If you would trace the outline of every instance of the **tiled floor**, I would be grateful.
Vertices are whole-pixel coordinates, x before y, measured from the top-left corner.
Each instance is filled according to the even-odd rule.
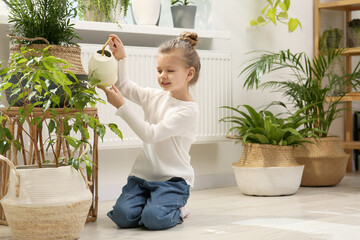
[[[138,240],[160,240],[165,239],[178,240],[197,240],[242,239],[249,240],[253,239],[280,240],[321,240],[345,240],[360,239],[360,174],[348,174],[338,186],[334,187],[312,188],[300,188],[296,195],[279,197],[255,197],[242,195],[236,187],[213,189],[192,192],[187,208],[191,210],[191,216],[186,219],[185,223],[168,230],[160,231],[150,231],[143,229],[118,229],[106,216],[106,212],[111,209],[114,202],[101,202],[98,220],[94,223],[87,223],[81,236],[81,240],[105,239]],[[11,240],[9,227],[0,226],[0,240]]]

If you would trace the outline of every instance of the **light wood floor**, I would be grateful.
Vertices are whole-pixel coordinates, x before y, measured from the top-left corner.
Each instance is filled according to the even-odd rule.
[[[360,239],[360,174],[348,174],[338,186],[334,187],[312,188],[300,188],[296,195],[279,197],[256,197],[242,195],[236,187],[222,188],[198,191],[193,191],[188,204],[188,208],[191,212],[190,217],[182,224],[168,230],[160,231],[150,231],[143,229],[118,229],[106,216],[106,212],[111,209],[114,202],[101,202],[98,220],[94,223],[88,223],[85,227],[80,240],[91,240],[95,239],[104,240],[109,239],[114,240],[118,239],[125,240],[161,240],[165,239],[178,240],[197,240],[242,239],[249,240],[253,239],[280,240],[325,240],[345,240]],[[11,240],[11,234],[8,227],[0,226],[0,240]]]

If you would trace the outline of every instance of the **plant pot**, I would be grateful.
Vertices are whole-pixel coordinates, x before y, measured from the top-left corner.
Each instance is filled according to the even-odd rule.
[[[360,27],[348,27],[347,30],[347,35],[349,47],[355,47],[360,46]]]
[[[233,169],[239,189],[243,194],[250,195],[266,196],[287,195],[295,194],[299,187],[304,166],[299,164],[294,158],[294,146],[280,146],[264,144],[257,144],[245,143],[240,161],[233,164]]]
[[[161,7],[161,1],[159,0],[133,0],[132,3],[132,8],[133,16],[135,24],[140,25],[157,25],[159,21],[160,17]]]
[[[197,7],[195,6],[184,5],[181,5],[177,6],[172,6],[171,9],[174,27],[177,28],[188,28],[193,29],[195,24],[195,18]]]
[[[267,196],[272,196],[291,195],[296,193],[300,186],[301,179],[304,167],[304,165],[299,166],[277,167],[238,167],[233,165],[233,169],[238,187],[240,192],[246,195]]]
[[[10,160],[0,155],[1,159],[6,161],[11,167],[8,192],[0,201],[5,213],[6,218],[12,233],[14,239],[35,239],[39,240],[46,239],[75,239],[79,238],[85,223],[92,200],[92,195],[80,173],[70,166],[56,168],[16,169]]]
[[[340,137],[325,137],[317,140],[311,139],[307,139],[315,144],[306,143],[302,146],[299,146],[295,152],[296,160],[300,163],[305,165],[304,171],[301,183],[301,186],[330,186],[337,185],[343,178],[345,176],[347,163],[349,158],[349,155],[345,153],[341,145]]]

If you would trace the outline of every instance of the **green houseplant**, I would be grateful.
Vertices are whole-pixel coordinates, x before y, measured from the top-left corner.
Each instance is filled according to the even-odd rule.
[[[348,23],[347,30],[347,35],[349,46],[350,47],[355,47],[360,46],[360,19],[353,19]]]
[[[197,7],[193,5],[190,5],[192,2],[185,0],[171,0],[171,10],[173,21],[174,27],[177,28],[189,28],[193,29],[195,24],[195,18]]]
[[[70,66],[65,60],[49,55],[50,46],[44,49],[36,50],[23,47],[20,53],[14,53],[11,58],[7,67],[1,69],[2,81],[0,85],[0,91],[3,96],[5,90],[11,89],[11,94],[17,96],[9,103],[11,107],[2,109],[0,129],[0,154],[8,156],[17,161],[17,155],[22,153],[22,159],[18,160],[27,165],[36,164],[38,168],[34,169],[15,169],[10,172],[10,186],[8,194],[0,197],[10,227],[15,238],[48,239],[74,239],[79,237],[89,210],[92,199],[90,191],[86,189],[81,174],[87,181],[90,177],[94,168],[90,155],[93,149],[90,136],[89,128],[102,139],[108,127],[122,139],[122,135],[116,124],[102,124],[94,114],[88,114],[86,106],[94,107],[98,103],[105,103],[96,95],[95,87],[98,82],[95,78],[85,82],[78,81],[74,73],[68,70]],[[30,187],[25,203],[23,200],[25,192],[21,193],[23,187],[32,182],[34,176],[37,183],[41,182],[48,183]],[[27,214],[23,215],[19,223],[19,217],[13,214],[22,207]],[[16,177],[15,172],[20,174],[22,181],[22,185],[14,185]],[[20,198],[17,193],[15,200],[11,198],[16,186],[20,189]],[[56,212],[62,212],[62,218],[57,218],[58,214],[50,214],[43,209]],[[1,173],[5,180],[9,173],[3,168]],[[57,94],[57,88],[63,88],[63,97]],[[62,108],[57,108],[61,103],[62,99],[68,103]],[[20,100],[24,103],[19,107],[12,106]],[[39,221],[30,221],[34,213]],[[11,77],[19,78],[17,82],[10,81]],[[68,179],[63,184],[59,184],[60,179]],[[32,199],[32,187],[37,198]],[[14,127],[12,123],[16,123],[18,131],[14,131]],[[52,198],[50,193],[55,194],[57,198]],[[7,188],[6,181],[1,187]],[[50,85],[56,86],[49,90]],[[80,170],[77,174],[73,169]],[[12,205],[15,201],[17,208]],[[49,168],[52,164],[56,168]],[[68,79],[67,74],[73,77]],[[46,151],[48,155],[41,154]],[[15,111],[15,115],[9,114]],[[36,174],[30,174],[37,170]],[[70,195],[62,195],[68,192]],[[32,229],[31,234],[27,230]],[[47,226],[42,228],[38,225]],[[22,76],[18,74],[21,70]]]
[[[71,64],[70,71],[74,73],[78,79],[83,80],[88,79],[87,75],[82,66],[81,59],[81,48],[73,42],[80,38],[74,29],[74,24],[69,21],[77,16],[77,11],[71,0],[28,0],[24,1],[18,0],[3,0],[10,10],[9,15],[9,22],[12,23],[10,27],[12,34],[7,36],[18,41],[10,46],[10,59],[13,53],[20,53],[23,46],[31,46],[32,49],[42,49],[52,44],[49,50],[50,54],[63,59]]]
[[[264,196],[285,195],[294,194],[299,187],[304,167],[296,161],[294,154],[294,147],[308,141],[304,138],[313,135],[309,128],[304,127],[304,123],[308,122],[302,114],[306,109],[300,109],[295,113],[285,118],[281,118],[266,109],[265,110],[257,111],[249,105],[237,106],[237,108],[226,106],[222,107],[230,109],[237,115],[225,117],[219,121],[232,123],[236,125],[229,129],[229,132],[234,132],[237,136],[241,137],[244,145],[243,152],[239,162],[233,163],[233,168],[238,186],[241,192],[248,195],[260,195]],[[243,107],[248,112],[242,111]]]
[[[293,104],[296,109],[301,109],[307,106],[311,106],[304,113],[307,120],[313,119],[313,121],[307,121],[304,125],[308,128],[321,130],[313,133],[321,138],[313,145],[307,145],[305,150],[296,152],[299,161],[305,163],[305,167],[302,185],[307,186],[326,186],[335,185],[340,182],[345,173],[346,165],[348,157],[342,148],[338,137],[329,137],[329,129],[333,121],[337,118],[342,116],[342,109],[338,107],[341,100],[346,94],[346,88],[350,85],[353,89],[358,87],[360,74],[359,70],[360,64],[357,65],[352,73],[348,74],[342,72],[338,73],[335,71],[334,64],[338,62],[343,50],[330,50],[324,53],[320,53],[317,57],[311,59],[304,53],[299,53],[293,54],[288,50],[277,53],[267,52],[254,57],[241,73],[240,77],[244,76],[244,87],[251,88],[270,88],[282,93]],[[261,83],[262,75],[278,70],[287,70],[288,80],[279,79]],[[329,98],[335,94],[336,92],[337,97]]]
[[[252,26],[257,26],[255,25],[263,26],[271,22],[275,25],[279,22],[288,25],[288,31],[291,32],[295,31],[299,25],[301,29],[301,25],[300,21],[296,18],[289,18],[288,13],[288,11],[290,7],[290,0],[267,0],[268,4],[261,10],[261,15],[256,18],[256,19],[251,21],[250,24]]]
[[[344,34],[342,30],[337,28],[329,28],[322,33],[319,44],[319,51],[326,51],[330,49],[339,49],[341,44],[341,40],[342,40]]]
[[[130,5],[130,0],[77,0],[78,4],[79,13],[80,19],[84,19],[90,21],[95,21],[102,22],[102,21],[109,22],[114,22],[118,23],[117,18],[121,16],[117,16],[123,13],[123,17],[127,16],[127,12]]]

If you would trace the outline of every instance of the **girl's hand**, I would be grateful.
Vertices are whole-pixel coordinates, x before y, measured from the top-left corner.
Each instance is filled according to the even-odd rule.
[[[118,36],[114,34],[110,34],[109,37],[112,37],[112,40],[110,40],[109,45],[110,50],[112,51],[113,55],[118,61],[125,58],[126,56],[124,46],[122,42]]]
[[[111,88],[107,88],[103,86],[97,86],[104,91],[107,97],[107,101],[111,104],[117,109],[124,104],[125,104],[125,101],[121,93],[115,86],[116,85],[112,85]]]

